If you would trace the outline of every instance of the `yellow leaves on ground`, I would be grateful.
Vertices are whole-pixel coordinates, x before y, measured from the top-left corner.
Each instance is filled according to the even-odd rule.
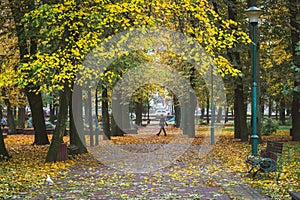
[[[121,136],[117,137],[113,137],[111,138],[111,142],[114,144],[120,145],[133,144],[155,144],[168,143],[172,140],[174,136],[172,135],[171,135],[167,137],[162,137],[164,136],[158,137],[154,134],[152,135],[154,136],[138,137],[137,137],[130,135]]]
[[[202,126],[197,129],[196,138],[192,139],[191,147],[174,161],[170,166],[165,166],[169,171],[165,174],[174,182],[179,182],[180,184],[198,186],[216,186],[221,187],[226,190],[226,185],[238,185],[242,182],[249,184],[265,193],[269,196],[275,199],[282,199],[287,198],[289,190],[300,191],[300,148],[299,143],[291,142],[285,142],[286,149],[284,153],[285,158],[285,162],[282,168],[280,178],[278,182],[276,180],[277,173],[272,172],[260,179],[249,177],[248,171],[250,166],[245,165],[245,160],[251,151],[251,145],[247,142],[241,142],[237,139],[234,139],[232,129],[225,128],[216,138],[216,144],[208,154],[201,157],[197,148],[201,148],[209,130],[209,126]],[[79,156],[75,159],[64,162],[54,163],[44,163],[44,160],[48,146],[33,146],[33,136],[25,135],[9,135],[5,142],[9,152],[14,157],[7,162],[0,163],[0,190],[2,197],[7,198],[13,195],[22,192],[28,192],[32,194],[42,187],[48,173],[55,182],[57,177],[62,183],[68,175],[70,167],[76,164],[83,167],[86,166],[90,172],[99,167],[99,163],[88,154]],[[179,134],[177,129],[168,128],[167,133],[167,137],[162,136],[158,137],[152,131],[148,134],[126,135],[123,137],[112,137],[111,141],[111,145],[128,145],[135,144],[142,145],[180,143],[180,140],[176,140],[176,136]],[[129,174],[128,180],[121,174],[115,171],[112,175],[100,174],[101,178],[97,182],[100,186],[114,184],[116,180],[120,180],[120,185],[128,187],[132,186],[134,174]],[[278,131],[274,136],[264,136],[262,140],[279,140],[290,141],[290,137],[288,131]],[[159,169],[152,178],[146,176],[141,180],[144,184],[155,182],[154,180],[160,180],[161,172]],[[83,183],[69,181],[70,184],[77,185]],[[265,148],[265,143],[258,146],[261,149]],[[128,193],[124,192],[122,194],[125,199]],[[231,179],[233,174],[236,179]],[[69,138],[64,138],[66,142]],[[88,142],[89,136],[86,137]]]
[[[9,135],[5,140],[6,145],[8,150],[12,157],[13,158],[6,162],[0,162],[0,198],[8,198],[12,195],[18,194],[21,192],[30,192],[30,190],[34,190],[42,187],[48,174],[51,177],[55,177],[59,175],[63,176],[67,174],[68,170],[67,169],[75,163],[71,159],[65,162],[49,163],[44,163],[45,157],[49,146],[40,146],[32,145],[34,139],[34,135]]]

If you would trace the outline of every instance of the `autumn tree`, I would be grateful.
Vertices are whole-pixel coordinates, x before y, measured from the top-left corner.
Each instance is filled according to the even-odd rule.
[[[72,87],[78,71],[85,71],[82,67],[82,62],[85,56],[94,47],[105,39],[109,40],[110,36],[134,27],[141,27],[145,28],[154,27],[167,27],[174,30],[180,28],[182,33],[192,37],[203,46],[207,53],[211,55],[218,53],[220,54],[214,59],[223,74],[237,74],[237,72],[225,58],[221,54],[222,49],[228,48],[232,48],[236,42],[246,42],[250,40],[242,31],[231,32],[229,27],[238,25],[233,21],[223,20],[214,12],[206,1],[200,1],[196,4],[189,2],[180,3],[175,1],[170,5],[167,1],[157,2],[127,2],[123,1],[113,2],[70,1],[72,0],[52,5],[42,5],[25,16],[23,22],[26,26],[27,35],[34,37],[39,44],[38,51],[30,56],[28,64],[24,63],[20,69],[22,72],[22,78],[24,86],[33,85],[37,85],[34,91],[38,93],[42,91],[49,92],[56,90],[60,90],[60,112],[57,124],[46,161],[54,161],[65,129],[66,111],[67,107],[65,103],[69,102]],[[115,54],[109,52],[109,58],[116,58]],[[214,24],[218,20],[218,25]],[[126,38],[122,41],[126,43]],[[83,73],[81,77],[86,77]],[[188,55],[182,55],[183,58]],[[96,78],[98,74],[94,73]],[[184,23],[184,27],[180,26]]]
[[[32,0],[33,1],[9,1],[9,5],[11,12],[15,25],[15,34],[18,39],[19,57],[19,62],[27,62],[26,56],[31,54],[32,55],[36,53],[37,47],[37,43],[36,38],[32,35],[24,35],[24,26],[21,21],[25,14],[36,8],[35,7],[36,3]],[[44,120],[43,105],[42,100],[41,93],[34,91],[36,89],[36,85],[25,85],[25,92],[27,96],[32,113],[33,124],[35,131],[35,139],[34,144],[41,145],[45,144],[49,144],[48,138],[46,134],[45,119]]]
[[[284,26],[281,24],[289,24],[289,12],[286,1],[269,1],[263,2],[262,6],[264,7],[263,22],[260,27],[261,38],[260,49],[260,62],[261,66],[260,71],[261,75],[261,106],[263,111],[266,104],[269,108],[269,118],[272,114],[272,110],[277,112],[279,109],[279,118],[281,123],[285,125],[285,119],[287,111],[291,109],[289,105],[291,105],[291,97],[290,93],[292,85],[292,71],[289,66],[291,61],[291,37],[286,37],[291,35],[291,31],[289,26]],[[285,77],[281,75],[285,73]]]
[[[3,116],[3,108],[5,105],[5,101],[10,103],[9,99],[10,95],[9,96],[9,91],[19,91],[15,87],[14,89],[15,83],[14,79],[16,78],[14,71],[14,65],[16,61],[16,56],[13,54],[17,54],[13,47],[15,43],[15,38],[9,36],[9,31],[11,27],[11,19],[7,17],[9,12],[7,4],[1,2],[0,5],[1,16],[0,19],[0,120]],[[4,160],[10,157],[10,156],[5,146],[3,134],[3,129],[1,125],[0,132],[0,161]]]
[[[300,28],[300,24],[299,20],[300,14],[300,1],[298,0],[290,0],[288,5],[289,7],[290,15],[291,35],[293,63],[294,77],[294,89],[293,93],[292,110],[292,132],[293,140],[298,141],[300,141],[300,111],[299,113],[300,107],[300,97],[299,93],[300,83],[299,68],[300,70],[300,57],[299,50],[300,32],[299,34]]]
[[[25,86],[33,84],[40,86],[34,92],[51,92],[56,90],[60,90],[59,111],[57,123],[49,151],[47,156],[46,161],[55,161],[62,138],[65,132],[67,116],[68,116],[68,107],[71,101],[71,92],[74,80],[85,53],[89,49],[92,44],[84,46],[82,45],[87,42],[89,37],[97,37],[97,33],[87,33],[85,23],[81,22],[80,19],[88,21],[92,20],[85,17],[86,13],[90,13],[90,9],[95,9],[95,7],[90,7],[85,5],[70,1],[63,4],[50,5],[46,4],[41,6],[30,14],[27,15],[24,21],[27,26],[27,34],[31,34],[33,30],[38,33],[37,37],[41,43],[39,50],[35,55],[31,56],[29,64],[23,64],[21,70],[23,75],[30,77],[30,79],[23,78]],[[71,139],[81,150],[81,152],[87,152],[84,143],[78,135]],[[84,134],[82,133],[71,133],[74,134]],[[47,27],[43,26],[47,23]],[[50,81],[51,85],[48,84]]]

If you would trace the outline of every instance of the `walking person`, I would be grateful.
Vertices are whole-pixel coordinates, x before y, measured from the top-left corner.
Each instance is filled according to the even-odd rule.
[[[161,115],[160,122],[159,121],[160,131],[155,135],[159,136],[162,130],[164,132],[164,136],[166,136],[166,132],[164,127],[166,126],[164,125],[168,126],[168,125],[165,120],[163,116],[164,115]]]
[[[7,121],[5,117],[3,116],[1,120],[1,125],[3,128],[4,129],[7,124]]]

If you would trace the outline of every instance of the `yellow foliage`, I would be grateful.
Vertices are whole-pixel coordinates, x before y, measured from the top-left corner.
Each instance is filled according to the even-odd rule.
[[[231,20],[222,20],[206,0],[200,0],[195,3],[188,1],[182,1],[181,3],[165,1],[155,1],[149,2],[139,1],[108,3],[104,1],[93,1],[97,4],[91,6],[88,1],[84,1],[79,4],[72,0],[68,0],[61,4],[56,4],[52,6],[46,5],[35,10],[29,14],[25,14],[25,19],[38,29],[42,37],[39,42],[42,45],[41,50],[47,49],[60,40],[60,44],[55,52],[48,53],[43,51],[36,54],[36,58],[29,63],[22,66],[22,74],[20,80],[23,85],[33,84],[40,86],[39,91],[51,91],[62,88],[67,79],[73,81],[80,66],[87,54],[96,46],[101,42],[109,40],[112,35],[129,29],[137,28],[164,27],[173,30],[177,30],[181,31],[188,36],[193,35],[194,39],[200,43],[210,55],[220,54],[225,50],[229,48],[233,48],[236,43],[249,43],[250,40],[246,33],[232,29],[233,26],[238,27],[237,23]],[[223,56],[217,62],[220,73],[235,75],[238,73]],[[118,54],[111,52],[108,59],[119,56],[126,51],[122,51]],[[88,79],[92,77],[85,71],[82,75]],[[113,79],[109,76],[105,78],[112,84]],[[193,24],[191,18],[197,20],[198,25]],[[50,80],[52,84],[46,84]],[[149,7],[154,9],[149,11]],[[221,21],[221,26],[217,25]],[[48,26],[43,26],[44,22]],[[121,46],[121,42],[116,46]]]

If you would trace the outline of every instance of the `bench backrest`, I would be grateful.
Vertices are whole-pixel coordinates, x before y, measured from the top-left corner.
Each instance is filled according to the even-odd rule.
[[[266,151],[277,153],[278,153],[282,154],[283,148],[283,143],[279,142],[269,141],[267,141],[267,144]]]

